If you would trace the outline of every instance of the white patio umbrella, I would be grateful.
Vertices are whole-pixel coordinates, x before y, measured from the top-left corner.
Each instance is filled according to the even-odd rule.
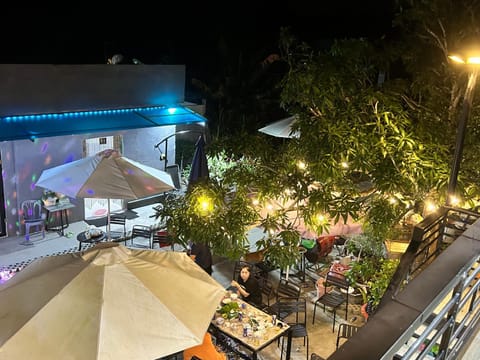
[[[110,199],[135,199],[153,195],[174,189],[174,185],[170,175],[165,172],[142,164],[122,156],[118,151],[110,149],[99,152],[95,155],[48,169],[43,171],[36,185],[65,195],[74,198],[108,198],[107,222],[108,226],[108,237],[110,237]]]
[[[259,129],[258,131],[275,137],[288,138],[297,138],[301,135],[298,131],[292,132],[292,126],[296,120],[298,116],[293,116],[274,122],[266,126]]]
[[[178,352],[201,343],[217,307],[226,290],[183,252],[143,250],[130,249],[115,243],[102,243],[85,252],[40,258],[29,265],[0,287],[0,358],[6,360],[29,359],[41,360],[45,359],[151,360]]]

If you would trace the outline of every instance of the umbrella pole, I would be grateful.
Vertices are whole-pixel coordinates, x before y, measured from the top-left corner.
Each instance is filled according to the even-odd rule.
[[[108,241],[111,241],[110,230],[110,198],[108,198],[107,201],[108,201],[107,210],[107,227],[108,231],[107,238]]]

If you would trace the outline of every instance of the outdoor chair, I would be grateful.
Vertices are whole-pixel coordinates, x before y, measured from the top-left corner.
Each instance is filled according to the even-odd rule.
[[[306,359],[308,359],[309,351],[309,347],[307,327],[307,303],[306,298],[302,297],[298,298],[289,298],[285,297],[280,299],[279,298],[277,309],[277,318],[289,324],[292,339],[295,338],[303,338],[306,349]],[[283,358],[284,348],[284,340],[285,336],[281,340],[281,359]]]
[[[280,279],[276,291],[276,302],[269,307],[267,312],[273,314],[278,314],[278,306],[280,299],[285,298],[290,298],[299,299],[301,293],[301,289],[296,284],[290,283],[285,279]],[[290,314],[286,313],[279,318],[282,318],[287,316]]]
[[[130,237],[131,242],[131,246],[152,248],[152,231],[150,226],[140,225],[134,225],[132,228],[131,239]],[[136,238],[141,238],[148,239],[148,245],[135,243],[134,240]]]
[[[336,349],[338,349],[340,339],[348,339],[354,335],[358,331],[360,327],[353,325],[343,323],[339,325],[337,337],[336,342]]]
[[[349,284],[346,278],[343,274],[336,273],[331,271],[327,273],[325,281],[323,285],[325,288],[324,294],[315,301],[312,322],[314,325],[317,305],[323,305],[324,313],[327,306],[333,309],[333,322],[332,333],[335,330],[336,314],[337,309],[344,303],[346,303],[345,315],[345,319],[347,319],[348,313],[348,300]],[[328,286],[334,286],[339,288],[340,292],[334,291],[327,292]],[[344,291],[346,295],[342,294],[342,288]]]
[[[109,241],[122,242],[126,243],[126,214],[110,214],[110,235],[108,231],[109,226],[107,222],[106,227],[106,231],[108,237],[109,234]]]
[[[262,302],[262,305],[261,310],[268,312],[270,307],[270,301],[275,295],[275,291],[272,282],[267,278],[263,276],[258,276],[257,280],[261,289],[262,294],[265,301]]]
[[[165,230],[158,230],[153,232],[152,237],[152,248],[153,250],[155,244],[158,244],[160,248],[166,247],[170,247],[173,252],[174,250],[174,244],[169,237],[168,232]]]
[[[45,238],[45,226],[46,218],[42,210],[42,202],[39,200],[26,200],[22,202],[21,206],[25,228],[25,241],[20,244],[25,245],[31,245],[30,238],[30,227],[37,227],[42,233],[42,238]]]
[[[279,298],[284,297],[290,297],[299,299],[298,298],[300,297],[301,289],[296,285],[292,283],[285,279],[280,279],[279,283],[276,290],[276,300],[278,301]]]

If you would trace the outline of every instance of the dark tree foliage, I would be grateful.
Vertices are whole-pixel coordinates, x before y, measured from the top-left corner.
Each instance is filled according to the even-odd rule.
[[[455,0],[398,0],[397,13],[390,33],[378,39],[338,39],[328,48],[315,49],[295,39],[287,29],[282,30],[279,55],[262,62],[258,56],[245,56],[236,52],[233,57],[224,57],[225,61],[216,78],[207,85],[199,82],[212,105],[209,113],[214,141],[209,148],[212,154],[222,151],[237,164],[225,172],[222,179],[213,179],[206,188],[198,189],[173,206],[164,208],[162,216],[170,219],[171,226],[183,240],[200,233],[199,240],[209,242],[216,253],[235,257],[245,251],[245,233],[253,225],[264,227],[267,235],[257,243],[271,263],[284,267],[298,260],[298,232],[295,225],[300,216],[311,229],[320,233],[329,228],[329,223],[319,220],[321,214],[343,223],[350,217],[363,222],[365,234],[381,241],[391,236],[395,227],[408,211],[424,212],[424,204],[428,200],[444,204],[455,140],[456,126],[469,69],[452,66],[447,55],[478,34],[479,1]],[[458,190],[462,197],[473,204],[479,195],[477,158],[479,153],[479,107],[475,104],[470,117],[459,179]],[[258,128],[283,116],[272,117],[281,108],[284,115],[298,115],[294,128],[301,133],[300,138],[278,139],[257,133]],[[194,204],[201,191],[216,200],[207,221],[195,212]],[[277,209],[271,213],[252,203],[254,198],[257,204],[277,203]],[[281,64],[282,77],[267,72],[274,64]],[[307,166],[298,167],[301,161]]]

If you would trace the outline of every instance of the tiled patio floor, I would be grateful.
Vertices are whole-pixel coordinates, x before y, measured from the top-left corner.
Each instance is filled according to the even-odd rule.
[[[0,239],[0,269],[20,269],[36,258],[77,251],[78,247],[77,234],[86,229],[87,223],[80,221],[71,224],[65,231],[65,236],[61,236],[55,232],[47,232],[45,239],[38,234],[31,237],[33,245],[25,246],[20,244],[25,239],[21,236],[4,238]],[[335,349],[336,331],[332,332],[333,314],[328,310],[324,313],[321,308],[317,312],[315,324],[312,325],[313,300],[315,295],[314,282],[307,275],[305,283],[302,284],[302,295],[308,299],[308,321],[309,353],[315,352],[326,359]],[[233,272],[234,262],[223,258],[215,257],[212,276],[221,284],[226,287],[230,284]],[[150,217],[154,212],[151,205],[132,210],[137,216],[127,221],[127,230],[131,228],[134,224],[151,225],[155,223],[155,219]],[[344,308],[337,311],[337,323],[347,322],[362,326],[364,320],[360,314],[360,305],[350,304],[346,321]],[[276,342],[260,352],[260,358],[266,360],[280,360],[280,351]],[[292,349],[291,360],[306,359],[305,349],[303,345],[303,339],[294,339]],[[275,285],[279,281],[279,271],[273,271],[268,274]],[[291,277],[291,281],[300,281],[294,277]],[[179,247],[177,251],[183,251]]]

